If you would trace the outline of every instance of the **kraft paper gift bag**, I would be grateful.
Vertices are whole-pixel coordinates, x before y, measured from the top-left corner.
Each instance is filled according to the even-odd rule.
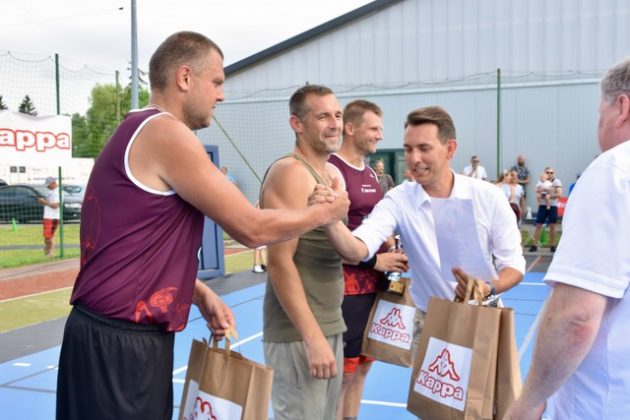
[[[512,308],[498,308],[501,312],[500,331],[499,337],[496,388],[495,392],[496,396],[495,407],[496,405],[496,419],[503,419],[508,409],[519,396],[522,390],[522,381],[518,353],[515,337],[514,313]]]
[[[436,419],[493,419],[495,415],[495,396],[500,328],[503,309],[433,298],[430,300],[411,378],[407,408],[411,412],[425,420]],[[473,287],[468,287],[466,302],[474,295]],[[475,291],[480,301],[479,292]]]
[[[399,281],[405,284],[403,295],[399,295],[388,292],[378,292],[376,299],[371,310],[362,341],[362,354],[381,361],[401,366],[408,367],[412,365],[412,348],[414,325],[414,320],[416,308],[409,291],[410,279],[402,277]]]
[[[179,414],[180,420],[200,420],[205,419],[220,420],[268,420],[268,407],[271,394],[273,371],[270,367],[259,364],[244,357],[239,353],[230,350],[230,340],[226,337],[225,349],[219,348],[215,339],[211,347],[204,341],[193,340]]]

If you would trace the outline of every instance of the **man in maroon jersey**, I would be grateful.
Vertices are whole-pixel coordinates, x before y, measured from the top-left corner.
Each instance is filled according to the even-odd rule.
[[[403,272],[407,270],[405,254],[394,252],[376,254],[370,261],[355,265],[343,264],[344,284],[344,299],[342,305],[342,313],[348,330],[343,334],[344,350],[344,361],[342,391],[338,406],[337,419],[356,419],[358,416],[364,382],[373,360],[361,355],[361,343],[371,308],[375,300],[377,283],[383,271],[398,271]],[[377,144],[382,138],[382,110],[374,103],[364,100],[355,100],[345,106],[343,114],[343,140],[340,149],[329,157],[329,162],[338,168],[343,176],[351,204],[348,215],[348,228],[352,230],[360,225],[384,194],[379,183],[377,175],[373,169],[365,164],[366,157],[376,152]],[[387,250],[388,246],[384,244],[383,249]]]
[[[130,112],[109,140],[96,161],[89,180],[82,210],[81,239],[81,266],[71,298],[73,309],[67,321],[60,356],[57,391],[57,419],[172,419],[173,399],[172,382],[174,333],[185,328],[191,304],[197,305],[213,333],[220,337],[235,324],[231,311],[211,289],[196,278],[204,215],[211,218],[236,240],[250,247],[288,239],[339,219],[347,214],[348,202],[345,193],[340,190],[333,200],[326,200],[300,210],[261,210],[254,208],[240,192],[211,162],[205,150],[192,131],[209,126],[215,105],[223,100],[223,54],[216,44],[200,33],[180,32],[170,36],[158,48],[150,60],[151,101],[147,108]]]

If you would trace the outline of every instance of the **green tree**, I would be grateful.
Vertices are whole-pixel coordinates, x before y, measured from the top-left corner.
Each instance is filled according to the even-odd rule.
[[[19,112],[22,113],[34,116],[38,116],[38,112],[37,112],[34,104],[29,96],[30,95],[25,95],[19,107]]]
[[[4,102],[3,100],[3,96],[1,94],[0,96],[0,110],[7,110],[8,108]]]
[[[73,157],[97,157],[106,142],[111,136],[126,113],[130,110],[131,98],[131,87],[120,88],[113,84],[97,84],[92,88],[90,100],[91,105],[84,117],[78,114],[73,115],[72,119],[73,127]],[[139,104],[142,108],[148,103],[149,93],[147,89],[141,86],[139,90]]]

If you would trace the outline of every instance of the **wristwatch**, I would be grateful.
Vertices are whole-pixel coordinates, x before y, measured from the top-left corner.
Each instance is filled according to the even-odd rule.
[[[484,298],[488,298],[496,295],[496,290],[495,286],[491,283],[487,284],[490,286],[490,293]]]

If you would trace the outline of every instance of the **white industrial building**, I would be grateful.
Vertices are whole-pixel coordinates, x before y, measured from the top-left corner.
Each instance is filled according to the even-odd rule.
[[[216,109],[216,124],[197,133],[204,143],[219,145],[221,165],[226,165],[250,200],[256,201],[262,175],[274,159],[293,150],[294,136],[288,124],[288,98],[295,89],[307,82],[326,85],[334,90],[343,105],[353,99],[364,98],[375,102],[384,109],[385,138],[379,145],[379,156],[385,158],[389,172],[400,178],[403,169],[402,154],[403,121],[410,110],[427,105],[441,105],[453,116],[458,134],[459,147],[452,164],[460,172],[473,154],[479,155],[491,177],[514,164],[516,155],[526,154],[534,183],[546,165],[553,166],[566,188],[575,178],[576,173],[586,167],[599,151],[596,140],[599,81],[606,69],[630,53],[630,0],[377,0],[226,67],[225,102]],[[528,204],[534,206],[534,194],[529,194]]]

